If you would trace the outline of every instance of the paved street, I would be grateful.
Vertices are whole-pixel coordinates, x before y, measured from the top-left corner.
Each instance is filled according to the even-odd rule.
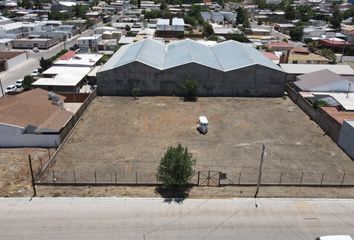
[[[108,198],[35,198],[31,201],[27,198],[7,199],[0,199],[0,239],[133,239],[162,239],[166,240],[181,239],[185,240],[194,239],[261,239],[314,240],[317,235],[342,234],[349,234],[354,237],[354,200],[308,200],[264,199],[257,200],[257,208],[254,199],[198,200],[186,200],[182,203],[173,202],[169,203],[165,202],[161,199],[130,199]]]

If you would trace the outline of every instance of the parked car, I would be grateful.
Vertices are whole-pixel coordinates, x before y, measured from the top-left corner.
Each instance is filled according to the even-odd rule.
[[[199,131],[200,132],[204,134],[206,134],[208,131],[208,121],[206,117],[207,116],[200,116],[199,119],[198,127],[197,128]]]
[[[6,88],[5,93],[13,92],[16,92],[17,88],[15,85],[10,85]]]
[[[16,81],[15,86],[18,88],[22,88],[22,84],[24,80],[25,79],[20,79]]]
[[[36,69],[32,71],[31,76],[35,77],[39,75],[39,73],[38,69]]]
[[[35,47],[31,50],[33,50],[33,52],[39,52],[39,48],[37,47]]]
[[[321,236],[316,238],[316,240],[352,240],[351,236],[347,235],[329,235],[327,236]]]

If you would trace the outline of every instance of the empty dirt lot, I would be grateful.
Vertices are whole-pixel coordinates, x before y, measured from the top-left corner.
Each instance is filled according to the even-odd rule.
[[[155,171],[161,158],[168,147],[180,143],[188,148],[197,160],[196,170],[212,170],[226,172],[229,178],[224,182],[256,183],[262,147],[265,143],[266,153],[264,160],[262,182],[267,183],[276,183],[281,179],[282,183],[299,183],[303,171],[302,183],[319,183],[322,177],[323,183],[341,183],[345,171],[344,183],[354,183],[354,163],[335,143],[288,98],[199,98],[198,102],[185,102],[173,97],[145,97],[135,101],[128,97],[97,97],[55,158],[54,163],[43,177],[41,181],[74,182],[114,182],[116,178],[118,182],[155,182]],[[196,129],[198,116],[205,114],[209,120],[209,132],[205,135],[200,134]]]
[[[31,177],[30,173],[29,166],[28,156],[30,155],[32,159],[33,169],[34,171],[38,172],[40,168],[48,159],[50,154],[54,154],[54,149],[32,148],[10,148],[4,149],[0,149],[0,197],[15,197],[32,196]]]

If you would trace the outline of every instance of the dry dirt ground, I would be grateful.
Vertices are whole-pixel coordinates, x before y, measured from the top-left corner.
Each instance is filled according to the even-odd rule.
[[[198,102],[184,102],[174,97],[144,97],[135,101],[128,97],[97,97],[87,112],[56,156],[52,165],[41,180],[61,182],[114,182],[116,178],[118,182],[156,182],[155,172],[161,158],[168,147],[180,143],[188,148],[197,161],[196,171],[214,170],[227,173],[228,179],[223,183],[237,183],[241,178],[241,183],[256,183],[261,154],[262,144],[265,144],[266,154],[264,160],[262,182],[267,183],[278,183],[280,179],[284,183],[299,183],[303,171],[303,183],[327,183],[341,183],[345,171],[345,183],[354,183],[354,162],[312,121],[288,98],[199,98]],[[196,129],[198,116],[205,114],[209,120],[209,132],[205,135],[200,134]]]
[[[31,155],[32,160],[33,164],[34,170],[38,171],[40,167],[41,161],[43,165],[47,159],[48,161],[48,149],[30,148],[10,148],[6,149],[0,149],[0,197],[12,197],[31,196],[33,192],[32,192],[30,172],[29,167],[28,155]],[[55,150],[50,150],[51,155]]]

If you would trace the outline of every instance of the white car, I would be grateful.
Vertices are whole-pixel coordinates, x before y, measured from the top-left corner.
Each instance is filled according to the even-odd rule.
[[[16,92],[17,88],[15,85],[10,85],[6,88],[5,93],[13,92]]]
[[[18,88],[22,88],[23,79],[20,79],[15,82],[15,86]]]
[[[39,71],[36,69],[32,71],[34,72],[31,73],[31,76],[35,77],[39,75]]]
[[[37,47],[35,47],[31,50],[33,50],[33,52],[39,52],[39,48]]]
[[[208,118],[207,120],[206,116],[199,116],[199,122],[197,128],[202,134],[206,134],[208,131]]]

